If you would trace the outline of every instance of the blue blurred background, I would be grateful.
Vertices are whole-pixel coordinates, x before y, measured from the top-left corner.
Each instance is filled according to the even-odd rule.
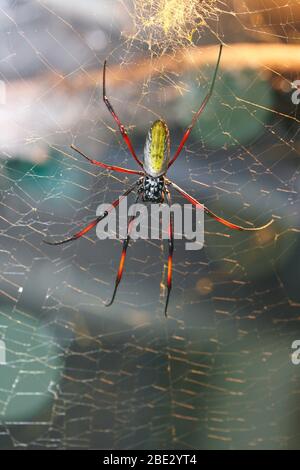
[[[145,137],[152,120],[162,116],[170,126],[173,153],[194,113],[209,87],[220,40],[229,46],[247,43],[251,54],[255,45],[269,46],[298,44],[300,35],[300,2],[277,2],[277,9],[271,1],[221,2],[206,2],[211,8],[189,44],[181,32],[191,32],[189,21],[168,36],[168,41],[150,42],[151,29],[142,28],[138,3],[101,0],[39,0],[0,0],[0,187],[1,193],[0,222],[0,339],[5,348],[5,360],[0,361],[0,448],[195,449],[300,448],[299,405],[300,367],[291,364],[292,342],[300,338],[299,191],[299,108],[291,101],[292,83],[300,74],[293,64],[285,64],[285,56],[276,59],[284,68],[250,68],[240,63],[221,66],[214,94],[183,152],[170,172],[170,178],[217,213],[240,224],[263,224],[273,217],[275,224],[260,234],[233,233],[210,219],[205,221],[205,247],[199,252],[186,251],[184,241],[177,241],[174,256],[174,281],[167,320],[163,317],[166,271],[167,247],[157,241],[137,241],[129,247],[125,274],[114,305],[108,310],[103,304],[111,295],[121,249],[119,240],[98,241],[94,232],[69,245],[48,248],[41,240],[68,237],[94,218],[98,204],[116,199],[135,178],[107,172],[89,164],[69,149],[72,142],[93,158],[112,164],[136,168],[101,98],[101,70],[104,59],[108,58],[107,87],[114,105],[130,133],[138,155],[142,155]],[[178,49],[198,51],[212,44],[211,59],[199,68],[176,60]],[[178,62],[175,67],[158,72],[156,67],[167,58]],[[184,202],[177,194],[173,202]]]

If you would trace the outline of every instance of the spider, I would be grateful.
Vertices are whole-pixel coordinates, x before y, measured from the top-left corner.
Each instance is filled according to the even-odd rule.
[[[99,216],[71,237],[57,242],[43,241],[49,245],[61,245],[76,240],[86,234],[108,215],[111,210],[119,205],[122,199],[128,196],[131,192],[136,191],[136,200],[142,199],[142,201],[156,204],[161,203],[166,199],[169,206],[171,206],[171,198],[170,189],[172,188],[180,194],[193,205],[201,209],[209,216],[231,229],[242,231],[256,231],[264,229],[273,223],[273,219],[263,226],[257,227],[242,227],[220,217],[215,214],[172,181],[166,178],[167,172],[179,156],[198,119],[206,107],[213,93],[222,53],[222,45],[220,45],[218,58],[209,91],[192,119],[191,123],[186,130],[173,157],[170,159],[170,139],[168,126],[164,120],[160,119],[155,121],[150,128],[146,138],[143,162],[137,156],[130,139],[123,125],[111,104],[106,94],[106,59],[103,68],[103,100],[116,123],[123,139],[128,147],[129,151],[141,170],[133,170],[103,163],[90,158],[72,144],[71,148],[91,163],[114,172],[138,175],[138,180],[117,199],[111,204],[111,208]],[[173,214],[169,212],[167,286],[167,290],[164,313],[166,317],[172,285],[172,272],[174,241],[173,227],[174,223]],[[129,244],[132,224],[135,216],[131,216],[128,221],[127,235],[123,242],[123,246],[111,301],[104,305],[108,306],[112,305],[116,295],[118,287],[122,278],[127,250]]]

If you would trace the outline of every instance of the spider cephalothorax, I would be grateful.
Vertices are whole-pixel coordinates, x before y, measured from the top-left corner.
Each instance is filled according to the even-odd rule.
[[[147,175],[142,179],[138,192],[141,194],[143,202],[161,203],[164,201],[165,181],[163,176],[157,178]]]
[[[140,160],[136,154],[130,139],[124,127],[106,95],[106,61],[104,62],[103,77],[103,100],[118,126],[123,139],[135,161],[139,166],[141,170],[134,170],[106,164],[90,158],[74,146],[70,146],[90,162],[103,168],[120,173],[139,175],[138,181],[123,193],[123,195],[114,201],[109,209],[99,216],[78,232],[71,237],[57,242],[45,242],[51,245],[60,245],[77,239],[83,236],[103,219],[108,216],[109,212],[118,206],[121,200],[133,191],[137,191],[137,200],[140,196],[144,202],[161,203],[166,198],[169,205],[171,205],[171,195],[169,189],[173,188],[194,206],[198,209],[202,209],[209,216],[229,228],[242,231],[250,231],[261,230],[269,226],[273,220],[261,227],[243,227],[218,216],[170,180],[165,178],[167,171],[176,160],[180,154],[198,118],[204,110],[212,94],[220,61],[222,49],[221,44],[218,59],[210,89],[197,111],[194,115],[190,124],[186,130],[174,155],[170,161],[170,140],[168,127],[164,120],[158,120],[153,123],[147,135],[144,151],[144,162]],[[172,263],[174,242],[173,228],[173,218],[170,211],[169,222],[169,252],[167,274],[167,292],[165,310],[166,315],[172,284]],[[129,243],[132,224],[134,217],[133,215],[128,222],[127,236],[123,241],[123,248],[113,294],[108,306],[113,303],[123,272],[127,249]]]

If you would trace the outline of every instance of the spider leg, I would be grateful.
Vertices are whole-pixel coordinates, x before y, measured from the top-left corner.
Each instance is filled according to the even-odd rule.
[[[199,202],[193,197],[186,192],[176,184],[168,180],[168,184],[169,184],[179,193],[186,199],[195,206],[202,209],[208,215],[220,223],[232,229],[243,231],[259,231],[264,229],[271,225],[275,221],[272,219],[266,224],[259,227],[245,227],[237,225],[218,216],[211,211],[204,205]]]
[[[129,218],[127,228],[127,235],[125,239],[123,241],[123,245],[122,252],[119,264],[119,266],[115,282],[115,285],[112,297],[110,301],[104,305],[108,307],[112,305],[114,301],[117,291],[119,285],[121,281],[124,269],[125,261],[128,247],[130,239],[130,235],[132,227],[135,218],[135,214]],[[139,193],[135,201],[137,202],[139,198]]]
[[[95,165],[99,166],[103,168],[117,172],[131,174],[140,175],[144,175],[144,171],[138,171],[120,167],[118,166],[114,166],[105,164],[96,160],[92,159],[83,153],[82,151],[72,144],[70,147],[82,156],[91,163]]]
[[[85,227],[81,230],[69,238],[56,242],[51,242],[44,240],[42,241],[45,243],[49,245],[54,246],[60,245],[76,240],[84,235],[94,227],[102,220],[115,208],[119,205],[122,200],[134,190],[137,184],[136,182],[132,187],[127,190],[122,196],[117,199],[112,203],[110,208],[102,214],[92,221]]]
[[[168,264],[167,285],[167,293],[165,307],[165,311],[164,311],[166,318],[167,316],[167,312],[170,295],[172,287],[172,270],[173,262],[174,240],[174,233],[173,212],[172,214],[170,210],[169,220],[168,245],[169,250],[168,259]],[[171,207],[171,196],[169,192],[166,192],[169,207]]]
[[[112,106],[106,94],[106,66],[107,62],[105,59],[104,63],[103,72],[103,100],[109,111],[117,124],[123,139],[127,145],[131,154],[139,166],[143,167],[142,163],[137,156],[134,149],[130,139],[126,131],[124,126],[119,119]]]
[[[168,164],[168,168],[174,163],[180,154],[196,122],[204,110],[210,99],[212,95],[219,67],[222,51],[223,45],[221,44],[220,46],[218,59],[217,62],[212,81],[210,89],[208,93],[205,97],[198,110],[194,115],[191,123],[186,130],[184,135],[177,149],[175,154]]]

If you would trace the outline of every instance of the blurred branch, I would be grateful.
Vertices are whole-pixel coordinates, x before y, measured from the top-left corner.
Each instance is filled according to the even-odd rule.
[[[300,72],[300,46],[294,44],[290,45],[277,43],[269,44],[238,43],[229,45],[224,48],[220,67],[224,70],[239,70],[247,68],[257,69],[261,69],[278,73]],[[217,58],[217,50],[216,46],[202,46],[200,47],[181,50],[172,56],[164,56],[160,58],[149,60],[143,59],[126,67],[110,66],[110,73],[109,80],[110,86],[114,86],[123,85],[123,81],[134,82],[141,82],[151,76],[155,76],[165,72],[174,72],[183,73],[190,70],[198,69],[206,65],[215,65]],[[70,85],[78,89],[96,85],[101,79],[101,70],[92,70],[87,73],[83,73],[66,80]]]
[[[78,111],[83,105],[83,93],[89,88],[102,87],[102,68],[98,66],[95,70],[81,68],[68,75],[53,72],[37,76],[31,79],[11,81],[5,84],[5,104],[0,105],[0,149],[3,159],[18,153],[31,159],[35,153],[40,158],[43,152],[46,156],[46,150],[51,142],[65,141],[65,134],[73,130],[82,117]],[[143,58],[127,66],[109,65],[108,75],[109,91],[113,88],[122,88],[122,94],[123,98],[133,84],[137,84],[162,73],[172,72],[181,75],[190,70],[198,70],[207,65],[215,66],[219,48],[215,46],[204,46],[181,50],[172,56],[165,55],[151,60]],[[261,71],[274,72],[289,82],[291,72],[299,72],[300,79],[300,45],[242,43],[230,45],[224,48],[221,63],[222,70],[239,70],[247,68],[253,68]],[[93,111],[99,120],[101,110],[89,108],[89,118],[93,120]],[[296,118],[282,114],[282,116],[298,121]],[[123,90],[124,85],[130,85],[127,90]],[[35,152],[33,146],[37,148]]]
[[[182,74],[187,71],[198,69],[207,65],[215,65],[217,58],[218,51],[216,46],[202,46],[180,50],[171,56],[165,55],[159,58],[151,59],[141,59],[127,66],[109,65],[109,86],[124,86],[124,82],[133,83],[138,83],[162,73],[173,72]],[[241,70],[248,68],[273,72],[280,74],[295,72],[300,72],[300,45],[292,44],[282,44],[274,43],[270,44],[254,43],[238,43],[227,45],[223,50],[220,68],[224,70]],[[68,75],[54,73],[48,74],[29,80],[30,87],[37,81],[40,87],[42,81],[46,81],[48,86],[62,86],[74,91],[82,90],[90,87],[94,87],[102,81],[102,68],[82,70],[78,73],[74,72]],[[13,87],[17,85],[18,81],[8,83],[8,87]],[[22,80],[19,85],[23,87],[27,83]]]

